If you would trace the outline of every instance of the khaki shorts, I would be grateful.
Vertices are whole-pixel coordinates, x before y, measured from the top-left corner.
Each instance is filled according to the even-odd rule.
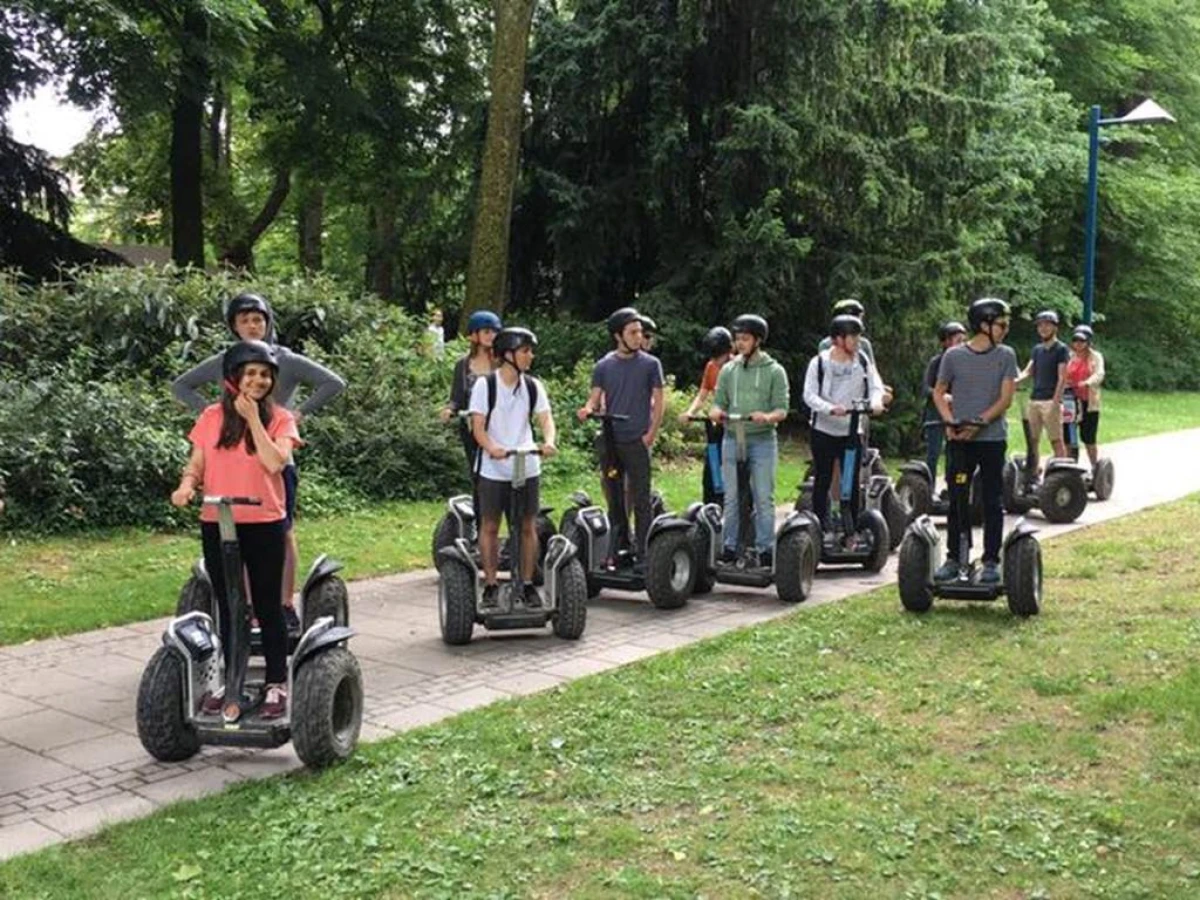
[[[1031,400],[1028,405],[1027,416],[1035,441],[1040,441],[1042,429],[1045,428],[1051,444],[1062,439],[1061,404],[1053,400]]]

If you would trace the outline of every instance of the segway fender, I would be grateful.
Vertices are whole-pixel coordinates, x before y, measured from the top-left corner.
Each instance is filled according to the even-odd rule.
[[[356,632],[348,626],[334,626],[332,617],[321,617],[303,636],[292,657],[289,668],[295,673],[304,662],[323,650],[339,645],[349,640]]]
[[[1055,471],[1073,471],[1078,473],[1082,477],[1089,471],[1088,467],[1069,458],[1061,457],[1057,457],[1049,460],[1046,464],[1045,469],[1047,473]]]
[[[690,522],[697,522],[700,514],[703,507],[703,503],[696,501],[688,505],[684,513],[684,518]]]
[[[466,535],[469,531],[469,527],[475,516],[473,498],[469,495],[457,495],[447,500],[447,507],[450,514],[455,518],[460,535]]]
[[[1039,529],[1029,522],[1026,518],[1021,517],[1005,537],[1002,546],[1002,553],[1006,554],[1014,543],[1019,540],[1031,537],[1037,533]]]
[[[212,584],[211,579],[208,573],[204,559],[200,558],[192,567],[192,575],[207,585],[211,590]]]
[[[558,593],[557,584],[562,567],[577,557],[578,549],[575,544],[562,534],[556,534],[549,539],[544,563],[545,579],[545,595],[550,608],[557,608]]]
[[[591,498],[585,491],[579,490],[574,492],[569,496],[568,501],[573,507],[582,509],[593,505]]]
[[[302,598],[308,596],[310,590],[321,582],[344,568],[342,563],[332,559],[325,554],[321,554],[314,561],[305,580],[301,593]]]
[[[454,543],[438,551],[439,569],[441,563],[445,562],[462,564],[475,572],[476,566],[468,541],[461,537],[456,539]]]
[[[802,528],[807,529],[817,548],[821,547],[822,531],[819,521],[815,515],[809,511],[792,511],[785,519],[778,529],[776,541],[780,538],[794,530]]]
[[[690,530],[693,524],[686,518],[667,513],[659,516],[652,521],[647,537],[647,542],[654,539],[657,535],[675,530]]]
[[[937,560],[939,556],[938,550],[941,540],[939,533],[931,517],[927,513],[919,516],[911,522],[906,531],[905,539],[912,539],[920,541],[928,546],[928,571],[926,572],[927,584],[933,585],[935,573],[938,565]]]
[[[932,484],[932,478],[928,467],[924,461],[911,460],[899,466],[901,473],[909,473],[917,475],[922,478],[928,483]]]

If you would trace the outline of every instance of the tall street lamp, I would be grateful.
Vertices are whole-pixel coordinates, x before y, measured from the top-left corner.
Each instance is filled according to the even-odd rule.
[[[1176,122],[1174,117],[1151,99],[1147,99],[1122,117],[1102,118],[1100,105],[1091,105],[1089,115],[1089,151],[1087,197],[1085,225],[1085,263],[1083,297],[1083,322],[1090,325],[1093,317],[1094,297],[1094,281],[1097,229],[1099,129],[1104,126],[1115,125],[1144,125]]]

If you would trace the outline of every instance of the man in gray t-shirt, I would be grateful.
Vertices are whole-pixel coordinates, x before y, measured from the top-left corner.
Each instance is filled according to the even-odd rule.
[[[947,528],[948,547],[946,562],[936,571],[935,580],[952,580],[957,576],[961,553],[961,538],[965,535],[969,554],[971,523],[960,519],[959,509],[965,507],[975,470],[980,469],[984,511],[984,543],[982,583],[1000,583],[999,567],[1003,528],[1002,473],[1005,460],[1007,430],[1005,415],[1012,401],[1018,369],[1014,350],[1001,343],[1009,326],[1010,312],[1008,304],[997,298],[983,298],[972,303],[967,315],[973,335],[966,343],[947,350],[941,362],[933,397],[939,416],[945,422],[948,445],[947,481],[951,492]]]

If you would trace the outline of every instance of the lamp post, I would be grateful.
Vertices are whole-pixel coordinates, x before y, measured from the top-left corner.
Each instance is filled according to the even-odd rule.
[[[1094,281],[1097,229],[1099,128],[1111,125],[1145,125],[1161,123],[1174,123],[1176,119],[1151,99],[1147,99],[1124,116],[1102,119],[1100,105],[1091,106],[1089,112],[1089,152],[1086,213],[1085,218],[1085,260],[1083,298],[1083,323],[1091,325],[1093,316],[1094,300]]]

